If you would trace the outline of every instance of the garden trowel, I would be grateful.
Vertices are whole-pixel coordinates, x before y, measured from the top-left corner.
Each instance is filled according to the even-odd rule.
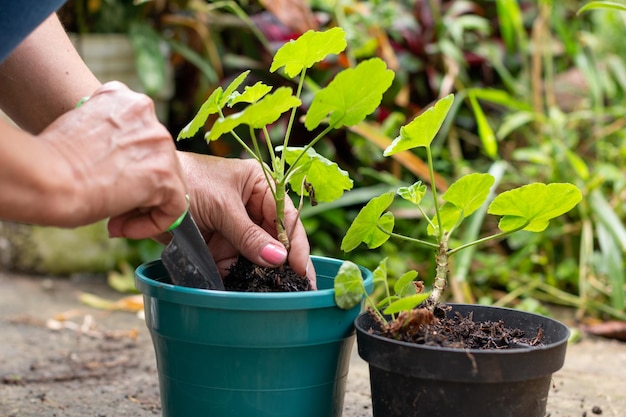
[[[179,225],[170,231],[173,235],[172,239],[162,253],[161,258],[163,263],[170,275],[172,282],[176,285],[202,289],[221,290],[225,289],[215,261],[206,244],[189,210],[183,216]]]

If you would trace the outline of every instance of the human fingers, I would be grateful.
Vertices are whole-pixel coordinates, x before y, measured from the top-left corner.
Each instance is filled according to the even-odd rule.
[[[187,178],[192,204],[192,211],[204,233],[215,233],[224,239],[242,255],[261,266],[275,267],[283,264],[287,257],[287,252],[283,245],[276,239],[275,224],[276,212],[269,188],[255,161],[221,158],[181,152],[179,155]]]
[[[84,224],[108,217],[112,218],[109,229],[112,236],[123,236],[135,238],[145,238],[164,231],[188,207],[185,199],[186,187],[172,138],[155,116],[153,102],[147,96],[133,92],[121,83],[107,83],[97,90],[87,102],[78,110],[66,113],[41,134],[65,160],[71,171],[72,196],[67,201],[75,202],[75,206],[67,205],[74,223]]]

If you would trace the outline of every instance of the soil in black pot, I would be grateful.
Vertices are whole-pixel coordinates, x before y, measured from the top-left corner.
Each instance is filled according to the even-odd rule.
[[[227,291],[252,292],[285,292],[308,291],[313,289],[309,280],[305,277],[301,276],[296,273],[287,265],[277,268],[272,268],[262,267],[255,264],[243,257],[239,257],[237,261],[229,269],[229,274],[224,277],[224,284]]]
[[[446,317],[445,313],[447,309],[445,305],[438,305],[433,312],[425,308],[414,309],[409,313],[403,313],[394,321],[387,324],[381,323],[376,315],[372,313],[375,320],[379,323],[381,330],[371,330],[375,333],[397,340],[423,345],[465,349],[501,349],[524,348],[542,345],[543,331],[540,327],[535,334],[527,334],[522,329],[508,327],[501,321],[474,321],[472,312],[464,317],[458,312],[452,317]]]

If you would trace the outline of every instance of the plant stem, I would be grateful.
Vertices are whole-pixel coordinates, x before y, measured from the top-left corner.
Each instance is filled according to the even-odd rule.
[[[530,223],[526,222],[525,224],[513,230],[499,233],[489,236],[467,243],[455,248],[448,251],[448,255],[451,255],[460,251],[466,248],[492,240],[498,239],[514,233],[523,229]]]
[[[426,303],[428,309],[432,311],[439,301],[447,283],[447,277],[449,260],[448,247],[447,249],[448,241],[448,234],[443,235],[436,258],[436,274],[432,291]]]
[[[286,171],[285,178],[289,178],[293,174],[293,170],[296,169],[297,165],[299,161],[307,152],[311,148],[328,133],[334,129],[332,126],[328,126],[327,128],[307,144],[303,149],[296,159],[290,166]]]
[[[263,133],[264,135],[267,148],[268,148],[269,156],[272,162],[272,165],[276,171],[276,166],[274,166],[274,162],[276,159],[274,150],[268,130],[266,126],[264,127],[263,128]],[[259,152],[259,156],[261,155]]]
[[[272,170],[276,171],[274,154],[271,146],[269,147],[272,160],[272,168],[268,167],[261,158],[261,153],[255,133],[253,128],[250,126],[250,135],[252,139],[255,151],[251,153],[260,164],[266,181],[269,186],[271,192],[274,199],[276,199],[276,189],[284,186],[276,181],[274,176]],[[266,140],[270,141],[269,140],[269,135],[265,129]],[[233,131],[230,132],[234,135],[236,134]]]
[[[438,241],[440,244],[443,238],[442,222],[440,214],[439,204],[437,194],[437,190],[435,180],[433,164],[432,152],[429,145],[426,148],[431,187],[433,198],[434,205],[436,213],[437,224],[438,234]]]
[[[288,234],[286,229],[285,220],[285,204],[286,192],[284,182],[278,180],[275,192],[276,214],[276,221],[277,239],[283,244],[287,251],[291,250],[290,249],[290,243]]]
[[[292,129],[295,119],[297,111],[297,107],[293,107],[291,111],[290,116],[284,138],[283,143],[283,150],[287,149],[289,142]],[[303,68],[301,72],[296,93],[296,98],[300,99],[304,83],[306,76],[306,68]],[[282,169],[281,172],[284,172],[285,160],[285,152],[283,151],[281,157],[281,165]],[[291,166],[295,166],[297,163],[297,159],[296,162]],[[287,175],[284,176],[287,177]]]
[[[263,162],[260,153],[257,153],[249,147],[245,141],[233,130],[229,132],[243,148],[247,152],[259,162],[261,163]],[[221,120],[225,118],[224,112],[220,108],[218,113]],[[251,128],[251,136],[254,142],[256,139]]]
[[[419,245],[427,247],[432,248],[438,249],[440,247],[438,244],[418,239],[402,235],[384,230],[380,225],[377,225],[378,229],[392,237],[418,244]]]

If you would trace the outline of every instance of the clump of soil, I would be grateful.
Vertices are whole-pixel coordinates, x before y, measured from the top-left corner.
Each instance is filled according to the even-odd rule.
[[[445,317],[446,306],[436,306],[434,313],[425,308],[414,309],[410,312],[402,312],[395,321],[391,321],[387,324],[382,323],[375,317],[382,329],[373,331],[383,336],[406,342],[430,346],[467,349],[503,349],[524,348],[542,345],[543,329],[539,328],[536,335],[527,335],[522,330],[505,326],[503,321],[489,321],[477,322],[473,320],[473,314],[469,313],[467,317],[463,317],[458,311],[453,317]]]
[[[237,261],[229,269],[229,274],[223,278],[226,291],[251,292],[285,292],[308,291],[313,289],[309,280],[305,277],[301,276],[296,273],[287,265],[277,268],[261,267],[240,256]]]

